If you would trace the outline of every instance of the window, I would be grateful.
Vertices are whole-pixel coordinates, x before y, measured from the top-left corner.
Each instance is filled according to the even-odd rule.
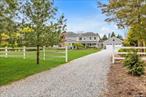
[[[82,37],[80,37],[79,40],[82,40]]]
[[[96,37],[94,37],[94,40],[96,40]]]
[[[92,39],[90,36],[90,41]]]

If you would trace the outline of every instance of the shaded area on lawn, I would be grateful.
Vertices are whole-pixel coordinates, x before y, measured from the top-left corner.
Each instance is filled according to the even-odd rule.
[[[0,86],[17,80],[22,79],[30,75],[46,70],[48,70],[57,66],[65,63],[64,58],[51,58],[45,61],[41,60],[40,65],[37,65],[35,59],[36,58],[29,58],[25,59],[21,58],[1,58],[0,56]],[[101,49],[85,49],[83,50],[69,50],[69,61],[70,61],[77,58],[93,53],[94,53],[100,50]],[[33,57],[35,56],[30,56]]]

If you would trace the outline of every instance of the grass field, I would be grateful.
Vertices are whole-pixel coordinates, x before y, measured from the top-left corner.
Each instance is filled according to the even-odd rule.
[[[40,56],[41,60],[39,65],[36,64],[35,59],[35,52],[31,51],[33,52],[30,52],[26,53],[26,59],[23,59],[23,55],[17,52],[16,51],[15,56],[17,53],[17,57],[13,56],[14,54],[9,55],[12,57],[4,58],[0,57],[0,86],[11,83],[12,82],[17,80],[22,79],[30,75],[43,71],[48,70],[64,63],[65,63],[64,58],[56,58],[58,57],[51,58],[52,54],[54,56],[56,56],[56,54],[54,54],[48,51],[48,53],[46,55],[46,60],[44,61],[42,57],[42,53]],[[70,61],[77,58],[93,53],[99,51],[99,49],[86,49],[84,50],[69,50],[68,54],[69,60]],[[59,51],[61,50],[55,50],[55,52]],[[51,51],[53,51],[52,49]]]

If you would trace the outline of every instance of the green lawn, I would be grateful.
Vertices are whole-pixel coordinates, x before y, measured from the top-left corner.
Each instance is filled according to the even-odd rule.
[[[23,56],[17,52],[20,57],[14,57],[4,58],[0,57],[0,86],[3,85],[10,83],[17,80],[22,79],[30,75],[46,70],[48,70],[64,63],[65,63],[64,58],[51,58],[50,56],[55,54],[52,54],[48,52],[46,55],[46,59],[44,62],[42,59],[42,53],[41,56],[41,61],[39,65],[36,64],[35,59],[35,52],[30,52],[27,54],[26,55],[26,59],[23,59]],[[70,61],[77,58],[93,53],[99,51],[99,49],[87,49],[83,50],[69,50],[69,61]],[[59,51],[60,50],[55,50],[55,52]]]

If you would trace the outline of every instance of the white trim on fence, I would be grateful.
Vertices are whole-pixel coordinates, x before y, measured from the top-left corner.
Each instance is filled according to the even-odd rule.
[[[114,48],[126,49],[146,49],[146,47],[116,47]]]
[[[65,49],[65,62],[68,62],[68,46],[66,46]]]
[[[45,50],[45,46],[43,46],[43,60],[47,59],[46,58],[46,54],[45,56],[46,51]]]
[[[4,56],[6,58],[10,57],[9,56],[9,51],[14,50],[20,50],[22,53],[23,60],[24,58],[25,60],[27,55],[26,54],[27,50],[36,50],[36,47],[28,47],[22,46],[24,47],[20,47],[12,48],[10,47],[0,48],[0,53],[1,55],[0,56],[3,57]],[[52,55],[56,53],[57,55],[57,53],[60,54],[64,54],[61,56],[51,56],[49,57],[56,58],[54,57],[59,58],[64,58],[65,62],[68,62],[68,47],[67,46],[59,48],[62,49],[66,50],[64,51],[55,52],[51,51],[46,51],[46,49],[47,49],[44,45],[42,49],[43,56],[43,60],[46,60],[46,54],[49,53],[47,54],[52,54]],[[57,49],[56,47],[55,49]]]
[[[23,50],[23,57],[25,60],[26,56],[26,47],[24,45]]]
[[[8,49],[9,48],[5,47],[5,56],[7,59],[8,55]]]
[[[125,55],[129,53],[130,52],[118,52],[119,49],[144,49],[142,50],[146,49],[146,47],[117,47],[113,48],[112,61],[112,63],[115,63],[115,60],[124,60],[125,58],[126,57],[114,56],[117,55]],[[146,55],[146,52],[137,52],[138,55]],[[142,60],[146,60],[146,57],[142,57]]]

